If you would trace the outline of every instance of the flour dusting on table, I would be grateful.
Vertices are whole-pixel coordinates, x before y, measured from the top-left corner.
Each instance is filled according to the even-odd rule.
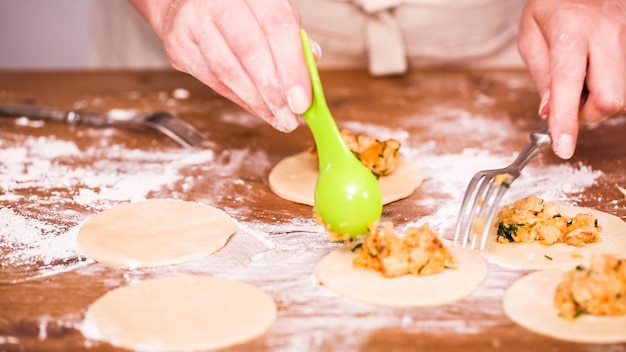
[[[242,219],[252,210],[246,206],[245,193],[259,191],[258,178],[265,178],[271,166],[266,152],[247,149],[228,150],[218,155],[213,150],[191,151],[175,149],[164,151],[135,150],[113,145],[82,150],[72,142],[49,137],[28,137],[10,143],[0,139],[0,213],[2,265],[23,269],[20,277],[0,277],[0,283],[28,280],[72,269],[83,275],[94,275],[100,266],[85,259],[76,246],[75,239],[80,224],[93,214],[122,201],[134,201],[156,196],[182,197],[188,190],[201,187],[204,192],[202,201],[209,203],[231,197],[230,190],[238,188],[241,199],[229,199],[235,206],[225,209],[231,216]],[[473,295],[444,309],[437,307],[409,310],[383,308],[349,300],[317,284],[311,273],[317,262],[339,244],[329,242],[327,233],[311,218],[297,218],[278,223],[269,218],[264,222],[239,220],[237,233],[222,251],[201,260],[169,267],[132,271],[124,275],[125,282],[109,281],[111,287],[129,283],[152,275],[161,276],[182,273],[201,273],[227,277],[256,285],[271,295],[283,307],[266,343],[270,349],[280,351],[342,348],[348,350],[357,349],[371,332],[390,327],[400,327],[408,332],[435,333],[450,331],[467,334],[478,333],[494,324],[491,318],[502,316],[499,300],[507,283],[519,276],[519,272],[492,270],[485,284]],[[467,182],[476,171],[488,168],[499,168],[511,162],[515,155],[469,147],[453,152],[444,152],[432,141],[415,139],[403,128],[389,128],[352,122],[347,125],[355,131],[401,140],[403,156],[421,167],[428,179],[410,201],[430,211],[430,215],[420,219],[407,219],[406,227],[427,221],[446,238],[454,223]],[[601,173],[586,166],[550,165],[531,164],[506,195],[505,202],[531,193],[550,199],[570,202],[600,177]],[[487,124],[485,118],[467,115],[470,120],[463,128],[476,128],[476,122]],[[324,341],[322,332],[330,327],[338,332],[335,341]],[[476,317],[475,321],[461,321],[456,317],[461,309]],[[38,272],[25,274],[38,262],[48,263]],[[452,119],[443,120],[442,125],[448,133],[453,129]],[[245,178],[237,176],[243,167],[250,171]],[[501,128],[510,130],[515,127],[503,121]],[[230,115],[225,120],[239,121],[240,116]]]
[[[7,277],[0,273],[0,282],[10,282],[50,275],[85,262],[78,252],[75,243],[76,226],[90,215],[105,209],[118,202],[143,200],[151,193],[166,188],[187,187],[194,182],[180,173],[183,169],[214,162],[214,154],[211,149],[192,153],[177,149],[165,152],[151,152],[112,146],[106,149],[92,148],[81,150],[72,142],[58,140],[53,137],[26,137],[20,144],[0,146],[0,202],[6,205],[15,204],[19,212],[6,207],[0,208],[0,222],[2,226],[0,250],[3,259],[0,266],[22,268],[25,276]],[[85,161],[79,166],[72,166],[78,161]],[[30,214],[37,214],[38,218],[30,218]],[[45,264],[37,268],[36,263]]]

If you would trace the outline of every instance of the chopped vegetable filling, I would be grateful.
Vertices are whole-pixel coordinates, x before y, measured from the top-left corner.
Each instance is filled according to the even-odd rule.
[[[626,315],[626,259],[619,259],[614,256],[596,254],[591,257],[590,267],[578,266],[565,274],[563,280],[557,287],[554,299],[554,303],[559,312],[559,315],[565,319],[572,320],[584,314],[608,316]]]
[[[551,245],[555,243],[564,243],[576,246],[583,246],[589,243],[600,241],[599,233],[602,229],[593,215],[589,214],[578,214],[573,217],[567,217],[560,215],[560,205],[555,202],[545,202],[540,198],[532,196],[518,200],[511,206],[504,206],[497,215],[497,241],[502,243],[515,242],[523,242],[528,243],[537,241],[545,245]]]
[[[448,268],[455,268],[456,264],[450,252],[443,244],[436,233],[426,224],[418,228],[410,228],[403,237],[399,237],[396,233],[391,222],[385,222],[380,230],[377,225],[370,227],[370,233],[365,237],[361,246],[358,250],[358,255],[353,262],[354,266],[365,268],[381,272],[386,277],[395,277],[407,274],[418,275],[428,275],[438,273]]]
[[[399,154],[400,142],[394,139],[390,139],[383,141],[373,137],[362,135],[354,135],[350,130],[342,129],[341,134],[342,138],[348,147],[361,162],[365,166],[377,177],[386,176],[390,174],[396,169],[400,156]],[[314,148],[310,150],[312,154],[317,154]]]

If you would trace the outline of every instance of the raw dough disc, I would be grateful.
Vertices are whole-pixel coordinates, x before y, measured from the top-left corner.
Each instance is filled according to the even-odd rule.
[[[236,230],[236,224],[230,216],[221,210],[199,203],[174,200],[149,200],[140,202],[119,204],[91,218],[81,228],[77,239],[81,249],[88,257],[108,265],[129,268],[163,266],[197,259],[214,253],[223,247]]]
[[[548,246],[537,243],[500,243],[496,242],[497,234],[494,226],[490,232],[485,249],[486,256],[501,264],[518,268],[536,270],[559,267],[564,265],[571,267],[582,262],[588,261],[592,253],[601,253],[621,255],[626,252],[626,222],[622,221],[619,217],[591,209],[572,206],[561,205],[561,213],[567,216],[574,216],[580,213],[590,213],[597,217],[599,225],[604,229],[600,232],[601,241],[589,244],[583,247],[577,247],[561,243]]]
[[[272,298],[254,286],[227,279],[200,275],[187,275],[147,280],[137,284],[118,288],[107,293],[96,301],[88,308],[80,331],[89,339],[109,342],[114,346],[137,350],[166,351],[178,350],[183,351],[217,349],[245,342],[255,338],[266,332],[276,318],[276,306]]]
[[[512,320],[521,326],[536,333],[563,340],[584,343],[611,343],[626,342],[626,316],[616,317],[610,317],[583,315],[572,322],[558,317],[558,310],[554,305],[553,300],[556,288],[566,271],[572,268],[557,268],[532,273],[521,278],[508,288],[504,295],[503,304],[505,314]]]
[[[279,162],[271,171],[269,175],[269,185],[274,193],[283,198],[294,202],[313,206],[315,187],[318,175],[318,159],[307,151],[286,158]],[[396,169],[391,175],[382,177],[378,179],[381,190],[383,204],[387,204],[410,196],[421,184],[425,178],[421,170],[411,163],[401,158]]]
[[[433,306],[446,304],[463,298],[474,292],[485,281],[488,271],[487,263],[477,251],[466,249],[451,245],[449,241],[443,240],[445,245],[449,248],[458,264],[457,269],[447,269],[441,273],[425,276],[405,275],[393,278],[384,278],[381,273],[371,270],[354,267],[352,262],[356,255],[349,247],[345,246],[335,250],[322,259],[316,267],[314,272],[318,281],[329,288],[346,297],[377,305],[395,307]]]

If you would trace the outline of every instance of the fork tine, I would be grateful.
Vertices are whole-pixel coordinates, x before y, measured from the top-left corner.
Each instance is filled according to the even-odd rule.
[[[454,233],[454,244],[459,244],[459,239],[462,247],[466,247],[469,240],[471,249],[484,250],[488,236],[501,200],[511,183],[521,174],[521,170],[532,160],[542,147],[550,143],[550,136],[545,132],[533,132],[530,136],[531,142],[524,147],[516,159],[506,168],[480,171],[474,175],[468,186],[462,202]]]
[[[487,213],[486,217],[480,217],[486,219],[484,229],[483,227],[480,242],[479,251],[483,251],[486,245],[487,239],[493,225],[494,219],[499,207],[500,202],[505,193],[509,187],[501,185],[496,187],[496,195],[492,202],[488,206],[490,207],[486,208],[484,203],[481,209],[481,216],[485,211],[485,209],[490,209]],[[512,183],[515,179],[510,177],[507,181],[508,184]]]
[[[201,144],[206,138],[198,131],[194,127],[183,120],[165,112],[156,112],[145,116],[144,120],[145,124],[158,130],[186,148],[193,148]]]
[[[461,205],[454,232],[453,244],[457,244],[461,236],[461,229],[466,223],[464,215],[468,208],[469,204],[474,203],[474,202],[469,200],[473,200],[473,191],[480,178],[479,179],[479,174],[475,174],[469,183],[466,189]],[[463,248],[465,245],[463,242]]]
[[[475,204],[478,204],[481,194],[484,189],[484,181],[486,176],[485,172],[478,172],[473,177],[468,185],[466,192],[464,196],[455,229],[454,236],[454,243],[458,243],[460,239],[462,247],[466,247],[469,236],[473,214],[475,212],[476,208]],[[464,230],[460,231],[462,227]]]
[[[40,107],[24,105],[8,105],[0,104],[0,114],[5,114],[8,116],[25,116],[30,119],[45,120],[66,123],[73,125],[86,125],[96,127],[126,127],[147,126],[155,129],[164,134],[186,148],[192,148],[200,145],[206,138],[191,125],[183,120],[167,112],[156,112],[129,116],[124,113],[122,117],[115,114],[106,114],[75,110],[63,110],[46,107]]]
[[[487,236],[496,213],[499,202],[508,188],[498,181],[496,176],[503,173],[506,170],[489,170],[478,172],[472,180],[477,182],[471,182],[467,189],[465,198],[468,198],[468,203],[462,205],[462,207],[457,224],[457,231],[455,231],[455,243],[462,233],[463,236],[461,242],[462,247],[467,247],[469,241],[469,248],[483,250],[486,243]],[[510,184],[514,179],[510,174],[505,183]],[[464,223],[463,231],[459,230]],[[472,203],[469,203],[469,199],[473,199]],[[469,196],[473,193],[473,197]],[[469,204],[473,204],[470,208]]]
[[[470,248],[474,250],[478,234],[476,232],[477,228],[483,228],[487,227],[487,223],[484,221],[483,214],[486,208],[490,203],[491,195],[495,189],[494,184],[494,179],[490,173],[484,171],[483,176],[483,181],[478,189],[475,202],[475,206],[473,206],[470,213],[469,224],[466,231],[466,237],[471,237]]]

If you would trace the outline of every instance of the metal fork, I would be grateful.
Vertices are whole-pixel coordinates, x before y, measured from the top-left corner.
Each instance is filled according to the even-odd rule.
[[[510,165],[505,168],[479,171],[472,178],[465,193],[454,232],[454,244],[459,244],[464,248],[469,245],[471,249],[484,250],[489,232],[500,201],[506,191],[510,186],[520,175],[523,168],[538,154],[542,147],[550,144],[550,137],[546,129],[541,132],[532,132],[530,136],[531,142],[523,148],[519,155]]]
[[[206,140],[205,136],[195,129],[193,126],[179,118],[167,112],[156,112],[154,113],[147,114],[142,117],[143,124],[156,129],[181,145],[187,148],[193,148],[199,146]]]
[[[182,146],[188,148],[193,148],[199,146],[206,138],[190,124],[175,116],[167,112],[154,112],[142,114],[106,114],[87,112],[76,110],[62,110],[53,108],[25,105],[8,105],[0,104],[0,116],[25,117],[32,120],[38,120],[51,121],[75,125],[86,125],[96,127],[120,127],[124,128],[146,126],[157,130],[173,140]]]

